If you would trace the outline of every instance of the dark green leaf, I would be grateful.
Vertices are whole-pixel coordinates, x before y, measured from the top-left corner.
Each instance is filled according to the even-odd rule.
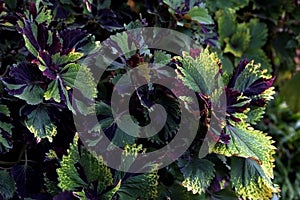
[[[0,173],[0,193],[4,199],[11,199],[13,197],[16,190],[15,185],[15,183],[13,179],[10,175],[8,171],[4,170],[1,170]]]
[[[200,194],[205,193],[205,190],[209,187],[212,180],[214,176],[215,171],[213,163],[205,159],[198,159],[194,158],[193,160],[186,162],[184,160],[180,160],[178,165],[182,167],[181,171],[182,171],[184,177],[184,181],[182,183],[183,186],[187,188],[187,190],[192,192],[194,194]]]
[[[260,48],[265,45],[267,38],[268,34],[268,30],[266,24],[262,23],[255,19],[253,19],[247,24],[250,30],[250,33],[251,37],[249,45],[249,49],[253,49]]]
[[[117,194],[119,198],[119,200],[129,200],[144,199],[146,200],[157,199],[158,191],[157,192],[158,181],[158,177],[157,172],[153,172],[147,174],[139,175],[131,177],[123,182],[122,183],[120,188],[117,192]]]
[[[225,10],[220,10],[216,12],[216,16],[218,23],[218,31],[220,38],[221,42],[222,41],[226,38],[229,37],[235,33],[237,27],[236,22],[236,18],[234,10],[230,9],[223,9]]]
[[[57,133],[56,127],[54,124],[51,120],[48,112],[47,107],[43,106],[38,106],[37,108],[33,110],[30,114],[27,115],[27,119],[25,121],[26,127],[33,133],[36,138],[41,138],[39,139],[47,138],[51,143],[53,138]]]
[[[4,122],[5,118],[9,118],[10,116],[10,112],[7,106],[3,104],[4,105],[0,105],[0,115],[4,115],[6,117],[3,117],[0,121],[0,151],[1,153],[5,152],[13,147],[12,146],[10,139],[12,135],[12,128],[15,127],[11,124],[5,121]]]
[[[242,24],[238,24],[236,31],[232,36],[229,40],[229,38],[225,38],[226,46],[224,50],[225,54],[227,52],[233,53],[232,54],[237,57],[241,57],[244,51],[248,48],[250,40],[250,32],[245,23]]]
[[[292,110],[295,112],[300,112],[300,96],[298,91],[298,87],[300,83],[300,73],[298,72],[297,74],[293,76],[293,78],[285,83],[281,91],[283,93],[281,94],[287,103],[291,110]]]

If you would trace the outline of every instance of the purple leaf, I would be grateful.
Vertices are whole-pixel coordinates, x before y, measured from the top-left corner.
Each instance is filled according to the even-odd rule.
[[[42,61],[43,65],[47,66],[51,66],[52,65],[52,61],[51,56],[48,52],[44,50],[45,51],[39,51],[39,59]]]
[[[31,22],[27,20],[25,20],[24,23],[24,28],[20,28],[21,33],[26,36],[31,44],[36,50],[37,52],[40,48],[36,38],[34,36],[32,28]]]
[[[226,134],[224,130],[223,129],[220,135],[219,140],[223,142],[224,144],[228,144],[230,139],[231,139],[230,135]]]
[[[241,120],[233,116],[234,113],[241,113],[247,109],[250,104],[249,100],[247,97],[239,98],[241,95],[242,94],[235,90],[234,91],[230,88],[227,88],[226,90],[227,104],[227,108],[226,110],[228,114],[229,114],[231,119],[237,122],[238,122]]]
[[[30,166],[28,165],[22,165],[18,164],[18,165],[13,166],[11,170],[12,176],[16,183],[17,191],[18,195],[24,198],[24,197],[28,197],[30,194],[39,193],[41,189],[42,183],[43,177],[42,179],[42,174],[38,172]]]
[[[33,2],[29,2],[29,4],[28,9],[30,14],[35,18],[37,15],[36,4]]]
[[[257,80],[246,89],[243,93],[246,96],[251,96],[260,94],[264,92],[264,91],[272,86],[274,81],[274,78],[267,79],[263,78],[260,78]]]
[[[40,71],[36,65],[34,65],[23,62],[16,66],[10,68],[9,77],[3,78],[3,81],[7,84],[15,85],[19,85],[19,87],[18,88],[14,88],[6,87],[6,89],[10,95],[12,95],[21,94],[26,87],[30,85],[41,84],[43,83],[43,80],[42,75]]]
[[[216,175],[213,179],[211,184],[211,188],[214,193],[217,192],[221,190],[221,184],[222,178],[218,175]]]
[[[250,106],[263,107],[266,105],[266,99],[262,98],[263,99],[252,99],[250,104],[252,105]]]
[[[41,24],[39,25],[38,26],[37,40],[40,47],[38,50],[43,50],[47,49],[47,43],[49,34],[48,33],[48,27],[47,27],[44,25]]]
[[[74,49],[78,49],[81,47],[82,47],[88,43],[88,41],[86,38],[88,37],[88,33],[86,31],[78,29],[66,29],[62,31],[59,34],[62,39],[63,43],[62,46],[64,55],[65,54],[67,54]]]
[[[63,191],[65,192],[62,192],[57,195],[53,197],[53,200],[72,200],[76,198],[74,197],[72,192],[68,191]]]
[[[247,59],[245,59],[241,61],[240,62],[237,67],[237,68],[234,73],[234,74],[230,80],[228,86],[228,88],[233,88],[235,84],[237,79],[239,76],[244,70],[246,66],[249,62]]]
[[[27,45],[31,45],[34,48],[36,52],[43,51],[48,51],[51,55],[61,51],[61,44],[56,31],[50,31],[51,34],[49,34],[49,30],[47,26],[43,24],[38,24],[33,23],[28,20],[24,20],[24,28],[18,27],[18,30],[27,38],[29,43],[31,43]],[[48,43],[50,38],[52,42],[51,44]],[[29,46],[26,46],[29,50]],[[30,51],[33,54],[35,53],[31,51]],[[35,31],[37,35],[34,34]],[[37,30],[33,30],[33,29],[37,29]]]

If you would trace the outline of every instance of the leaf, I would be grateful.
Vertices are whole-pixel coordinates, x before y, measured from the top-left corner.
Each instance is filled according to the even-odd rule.
[[[136,140],[136,138],[126,133],[120,129],[117,125],[112,113],[111,107],[105,103],[103,102],[97,102],[96,105],[96,111],[97,115],[101,116],[101,118],[95,126],[89,132],[101,133],[101,131],[105,131],[103,132],[111,137],[111,142],[121,148],[123,148],[127,145],[134,144]],[[98,140],[88,141],[88,145],[95,146],[100,140],[101,139],[96,139]]]
[[[31,19],[26,19],[26,18],[22,20],[24,21],[18,21],[19,28],[21,33],[22,33],[25,43],[25,45],[28,50],[33,56],[37,58],[40,51],[46,51],[52,54],[56,53],[61,50],[61,44],[56,31],[50,30],[49,29],[46,25],[45,23],[39,24],[32,22]]]
[[[287,81],[284,85],[281,90],[281,94],[291,110],[295,112],[300,112],[300,96],[298,91],[298,87],[300,82],[300,74],[299,72],[293,76],[291,80]]]
[[[267,40],[268,35],[268,31],[267,27],[265,23],[261,23],[256,19],[251,19],[249,23],[247,24],[250,30],[250,33],[251,37],[249,45],[249,49],[253,49],[260,48],[264,46]]]
[[[213,163],[205,159],[194,159],[192,160],[187,162],[182,160],[179,160],[179,165],[183,174],[184,178],[184,180],[182,183],[183,186],[187,188],[187,190],[192,192],[194,194],[200,194],[205,193],[205,190],[209,187],[211,182],[215,175],[214,176],[215,171]]]
[[[227,88],[226,91],[226,97],[227,101],[226,102],[227,104],[226,111],[230,118],[232,120],[236,122],[240,122],[248,118],[246,114],[249,110],[249,106],[251,101],[252,100],[247,97],[243,96],[242,94],[235,90],[230,89],[232,88]]]
[[[121,33],[117,33],[116,35],[113,35],[109,38],[111,39],[110,43],[114,45],[109,46],[111,47],[114,53],[118,53],[120,55],[124,55],[126,59],[128,59],[136,53],[133,50],[135,49],[133,39],[129,39],[128,34],[125,32]]]
[[[228,75],[233,73],[234,66],[233,65],[233,64],[229,58],[229,57],[224,55],[224,56],[221,57],[220,59],[221,59],[223,74],[222,73],[224,83],[226,86],[226,84],[228,81]]]
[[[120,166],[122,170],[120,171],[128,171],[133,163],[137,161],[138,153],[144,153],[146,149],[143,148],[142,144],[137,145],[136,143],[132,144],[126,144],[122,153],[121,158],[121,162]],[[154,165],[153,167],[155,167]]]
[[[0,153],[7,151],[12,148],[11,142],[10,139],[12,135],[12,128],[15,127],[11,124],[5,122],[1,122],[0,120]]]
[[[1,105],[0,106],[0,118],[1,116],[0,125],[0,153],[3,153],[7,151],[12,148],[11,140],[12,132],[12,128],[14,127],[10,122],[9,118],[10,116],[10,112],[7,106],[3,104]]]
[[[57,79],[49,83],[47,90],[44,94],[44,96],[45,100],[49,100],[52,99],[57,102],[60,103],[61,101],[59,89],[58,83],[59,85],[59,80]]]
[[[160,51],[155,51],[154,54],[154,64],[156,64],[165,65],[169,63],[171,59],[171,55],[164,53],[166,52]]]
[[[218,191],[220,192],[213,193],[211,199],[214,200],[238,200],[238,198],[235,193],[234,191],[230,190],[230,188],[226,187],[228,188]]]
[[[157,172],[153,172],[145,174],[144,174],[131,177],[124,181],[122,181],[120,189],[116,193],[119,198],[119,200],[129,200],[144,199],[146,200],[157,199],[158,192],[157,188],[158,184],[158,180],[159,176],[158,176]]]
[[[51,120],[48,112],[47,107],[43,106],[38,106],[37,108],[33,110],[30,114],[27,115],[27,119],[25,120],[25,124],[29,131],[34,134],[35,137],[40,139],[47,138],[51,143],[53,139],[53,138],[57,133],[56,127],[57,128]]]
[[[229,37],[235,33],[237,28],[236,22],[236,18],[234,10],[233,10],[229,8],[229,9],[220,10],[216,12],[216,16],[218,24],[218,31],[220,38],[221,41],[225,40],[224,39]]]
[[[21,63],[10,68],[9,77],[4,78],[3,81],[9,94],[17,97],[26,101],[27,104],[32,105],[36,105],[42,102],[43,100],[43,94],[44,92],[40,85],[43,81],[42,75],[36,65],[34,65],[24,62]]]
[[[200,195],[198,194],[194,194],[191,192],[187,191],[185,187],[184,187],[180,184],[172,184],[171,186],[167,187],[161,184],[159,186],[159,198],[157,199],[167,199],[186,200],[206,200],[207,198],[204,194]]]
[[[236,191],[238,195],[244,199],[248,199],[252,200],[261,199],[268,200],[272,198],[274,192],[278,192],[278,189],[272,185],[270,177],[265,174],[261,168],[261,166],[255,161],[251,159],[237,158],[232,158],[231,169],[231,174],[230,172],[231,180],[232,184]]]
[[[41,7],[40,8],[38,11],[38,14],[35,19],[35,21],[39,24],[43,23],[50,24],[53,19],[52,14],[50,9],[46,9],[48,8],[45,6]]]
[[[136,138],[123,131],[118,127],[115,132],[114,135],[113,139],[111,141],[116,145],[121,148],[127,146],[125,145],[130,145],[135,143],[136,139]],[[124,122],[123,119],[122,121]]]
[[[187,86],[192,90],[196,92],[200,92],[203,94],[211,95],[215,89],[218,82],[214,79],[219,73],[219,68],[218,64],[219,60],[214,53],[209,53],[208,49],[204,49],[200,54],[200,56],[194,59],[190,56],[184,55],[183,58],[177,57],[178,61],[182,63],[182,67],[177,65],[177,69],[181,72],[178,72],[178,76],[183,82]]]
[[[66,191],[59,193],[60,194],[54,196],[53,199],[54,200],[64,200],[62,199],[69,200],[74,199],[74,196],[72,192],[70,191]]]
[[[89,36],[88,32],[80,29],[64,29],[63,31],[59,32],[59,37],[61,38],[62,42],[62,46],[63,52],[68,53],[75,50],[75,52],[77,52],[83,49],[89,42],[90,37]]]
[[[246,60],[242,60],[239,64],[228,84],[228,88],[232,88],[236,90],[245,96],[252,98],[250,104],[257,107],[263,107],[266,102],[270,101],[273,97],[274,93],[274,89],[272,86],[274,79],[267,71],[262,69],[260,64],[254,64],[254,61],[249,62]]]
[[[20,164],[14,165],[11,170],[11,173],[14,180],[16,184],[16,190],[18,195],[22,198],[27,197],[31,194],[35,194],[39,193],[42,188],[42,174],[37,170],[32,167],[26,163],[25,165]],[[34,185],[36,187],[31,187]]]
[[[256,63],[260,63],[261,65],[261,69],[266,69],[269,71],[267,72],[272,72],[273,69],[272,68],[271,62],[270,60],[262,49],[250,49],[250,46],[249,49],[248,49],[244,52],[242,57],[244,57],[250,60],[255,60]],[[237,62],[234,63],[237,63],[240,59],[235,59]]]
[[[29,104],[32,105],[36,105],[42,102],[42,98],[41,98],[44,91],[43,90],[40,86],[36,85],[31,85],[26,87],[25,87],[22,93],[18,95],[14,95],[17,97],[24,100]]]
[[[57,169],[59,183],[58,186],[65,191],[65,190],[72,191],[80,195],[84,194],[87,198],[87,194],[92,191],[95,193],[97,198],[99,198],[104,190],[109,186],[113,184],[113,180],[112,175],[109,169],[105,164],[102,158],[90,152],[83,148],[78,149],[77,143],[79,138],[77,133],[74,138],[73,144],[71,144],[68,152],[68,156],[64,155],[61,163],[61,167]]]
[[[176,14],[183,14],[187,12],[193,8],[194,7],[201,6],[199,7],[204,7],[205,3],[204,5],[201,1],[193,0],[186,1],[184,0],[163,0],[164,3],[172,9],[169,9],[169,10],[173,15],[174,11]]]
[[[120,188],[121,184],[121,181],[119,181],[117,185],[112,189],[103,195],[103,199],[105,200],[109,200],[113,199],[113,195],[114,197],[116,193]]]
[[[236,57],[241,57],[244,51],[248,48],[250,40],[250,32],[245,23],[241,24],[238,24],[237,27],[236,32],[232,35],[230,39],[229,38],[225,38],[224,40],[226,43],[225,50],[224,48],[224,53],[230,52],[231,53]]]
[[[200,6],[196,6],[192,8],[188,11],[187,15],[193,20],[196,21],[201,24],[214,24],[214,22],[211,17],[208,13],[208,10],[206,8],[198,7]]]
[[[251,107],[249,111],[247,113],[247,117],[246,121],[247,123],[255,125],[264,117],[265,111],[266,108],[264,107],[259,107],[255,108]]]
[[[13,197],[16,190],[15,183],[13,179],[10,175],[8,171],[4,170],[1,170],[0,173],[0,193],[2,197],[2,198],[7,199],[11,199]]]
[[[68,150],[68,156],[64,155],[60,164],[61,166],[55,171],[57,171],[59,184],[58,185],[61,189],[65,191],[66,190],[72,191],[79,190],[76,188],[85,187],[88,185],[79,177],[77,170],[75,167],[75,163],[77,163],[78,162],[80,158],[79,153],[77,149],[78,135],[75,135],[73,143]]]
[[[156,105],[157,104],[163,105],[164,109],[165,110],[167,115],[165,124],[162,130],[158,132],[162,138],[160,138],[157,134],[151,137],[149,137],[149,140],[158,144],[165,144],[171,139],[172,139],[177,132],[179,128],[180,112],[180,107],[179,103],[176,98],[167,95],[163,95],[161,96],[155,96],[156,100],[154,101]],[[151,104],[151,101],[149,102],[150,97],[148,96],[149,99],[144,98],[148,95],[144,92],[141,99],[143,101],[141,101],[144,105]],[[154,123],[158,123],[165,120],[162,114],[161,114],[156,117],[154,117],[150,120],[157,121]],[[157,132],[156,127],[154,127],[154,131],[152,127],[149,127],[149,132]],[[162,92],[159,88],[155,88],[153,93],[158,93]]]
[[[51,180],[46,176],[46,172],[44,175],[44,184],[46,188],[47,193],[48,193],[53,196],[54,196],[60,193],[61,191],[61,190],[57,185],[57,181]]]
[[[65,67],[61,69],[56,77],[56,79],[51,82],[48,86],[47,90],[44,94],[45,101],[52,99],[57,102],[63,101],[72,112],[75,112],[71,104],[69,96],[70,95],[69,90],[72,89],[78,89],[84,97],[91,100],[95,98],[97,94],[96,84],[94,81],[92,74],[88,68],[79,64],[69,63]],[[78,105],[84,106],[82,103],[77,101]],[[73,96],[76,98],[82,98],[77,95]]]
[[[60,55],[60,53],[57,53],[53,55],[52,56],[53,63],[57,65],[66,64],[71,62],[75,62],[76,61],[83,57],[84,54],[79,52],[70,52],[69,54],[65,55]]]
[[[207,2],[207,6],[210,10],[214,12],[215,11],[219,9],[223,9],[230,8],[236,10],[238,10],[248,5],[249,1],[250,0],[230,0],[224,1],[214,0],[210,0],[208,1]]]
[[[16,8],[17,4],[17,0],[3,0],[4,3],[7,4],[10,9],[14,10]]]
[[[1,106],[0,104],[0,113],[5,116],[8,117],[10,116],[10,112],[8,107],[7,106],[2,104]]]
[[[77,88],[86,98],[90,99],[94,99],[97,95],[96,84],[93,77],[91,71],[90,73],[90,69],[85,66],[79,64],[71,63],[67,65],[61,70],[61,77],[64,83],[64,85],[68,86],[72,88]]]
[[[214,148],[213,152],[223,155],[228,156],[236,156],[246,158],[250,158],[254,160],[259,164],[260,164],[263,171],[268,178],[273,178],[273,169],[274,163],[273,165],[274,160],[273,156],[276,148],[272,145],[273,141],[272,142],[271,137],[259,131],[245,125],[235,123],[234,126],[227,125],[225,129],[225,133],[230,135],[231,139],[229,144],[222,144],[218,143]]]
[[[31,43],[30,39],[27,39],[29,38],[25,36],[27,35],[23,35],[23,38],[25,42],[25,45],[28,50],[32,55],[36,56],[38,55],[38,51],[36,47]]]

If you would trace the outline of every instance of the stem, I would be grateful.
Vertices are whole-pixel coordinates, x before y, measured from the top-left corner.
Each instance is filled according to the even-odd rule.
[[[24,167],[26,170],[28,163],[27,154],[27,150],[26,148],[24,154],[25,152],[25,162]]]
[[[16,164],[20,162],[21,161],[25,161],[25,165],[27,165],[28,160],[27,159],[27,145],[28,144],[24,145],[19,155],[17,160],[15,161],[0,161],[0,165],[7,165],[11,166]],[[22,160],[22,158],[25,151],[25,160]],[[36,161],[31,161],[34,162]]]

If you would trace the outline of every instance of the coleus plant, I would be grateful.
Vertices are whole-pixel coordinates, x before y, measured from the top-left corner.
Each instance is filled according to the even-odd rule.
[[[222,51],[220,55],[226,69],[232,71],[235,65],[239,62],[240,58],[245,57],[255,60],[263,65],[263,67],[269,70],[273,70],[277,78],[275,84],[279,87],[283,97],[287,103],[295,112],[299,112],[299,96],[294,91],[299,79],[297,73],[297,65],[295,61],[300,44],[299,36],[300,28],[298,21],[300,10],[300,3],[296,1],[267,1],[263,3],[261,1],[253,0],[238,1],[234,0],[227,1],[226,3],[212,0],[207,2],[207,6],[209,10],[213,15],[218,25],[219,42],[220,42]]]
[[[161,19],[158,23],[152,20],[141,18],[133,14],[126,26],[120,26],[129,19],[119,13],[112,2],[108,1],[90,1],[66,3],[44,2],[29,2],[25,10],[18,13],[17,30],[24,40],[24,45],[19,51],[26,51],[25,58],[10,66],[7,72],[1,76],[0,137],[1,151],[0,164],[4,166],[1,171],[0,194],[3,199],[21,198],[32,199],[195,199],[240,199],[270,199],[279,191],[277,186],[272,183],[273,175],[273,155],[275,151],[271,138],[253,127],[262,117],[267,103],[272,97],[274,90],[272,86],[274,79],[261,65],[245,59],[241,61],[232,72],[222,71],[222,62],[210,48],[194,49],[180,56],[167,52],[150,49],[143,47],[142,51],[123,55],[122,50],[130,49],[128,40],[119,41],[111,32],[145,26],[148,24],[165,26],[167,19],[171,19],[170,27],[192,35],[199,44],[217,46],[214,23],[203,2],[189,1],[159,1],[152,4],[147,0],[148,15],[152,15],[154,10],[168,7],[168,13],[155,13],[156,20]],[[163,129],[155,136],[148,139],[138,139],[125,135],[114,121],[110,105],[110,96],[114,86],[125,72],[146,62],[160,63],[174,69],[177,78],[196,93],[200,109],[205,113],[199,120],[199,129],[194,141],[187,151],[177,161],[166,167],[149,173],[141,174],[128,173],[109,168],[101,157],[83,145],[72,121],[72,114],[88,115],[88,110],[82,107],[81,99],[73,99],[72,93],[77,90],[86,101],[96,99],[96,111],[100,126],[111,141],[124,149],[124,153],[135,159],[138,152],[145,152],[160,148],[173,139],[180,122],[180,113],[177,98],[165,88],[158,86],[150,88],[140,87],[132,97],[131,115],[141,124],[147,124],[149,120],[147,108],[156,103],[162,104],[166,109],[168,117]],[[221,88],[227,97],[226,118],[216,144],[204,158],[198,158],[199,149],[209,125],[211,97],[207,94],[201,78],[201,70],[215,76],[223,77],[225,86]],[[98,37],[93,37],[89,30],[89,25],[82,25],[81,17],[92,20],[111,35],[111,40],[116,42],[112,45],[121,56],[105,72],[100,83],[95,84],[91,71],[83,60],[91,52],[99,46]],[[74,10],[80,14],[75,21],[63,23],[61,19],[68,19]],[[98,141],[90,139],[91,146]],[[179,98],[183,91],[178,87]],[[138,1],[133,7],[138,8]],[[115,16],[109,19],[109,15]]]

